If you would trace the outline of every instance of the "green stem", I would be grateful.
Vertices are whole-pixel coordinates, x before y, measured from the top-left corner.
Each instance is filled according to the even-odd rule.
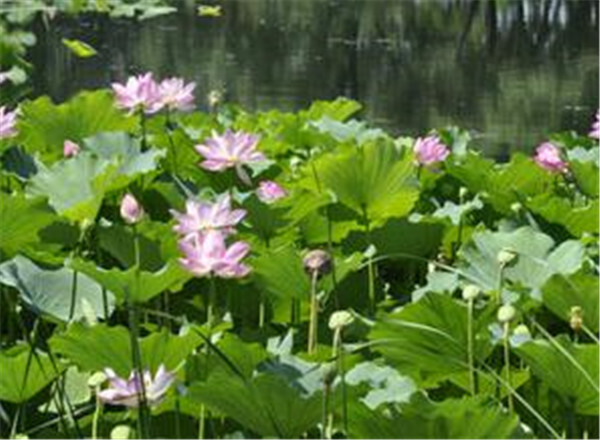
[[[329,411],[328,409],[329,405],[329,401],[330,387],[328,383],[324,384],[322,404],[321,437],[323,439],[328,439],[327,433],[328,417]]]
[[[375,289],[375,278],[373,260],[371,255],[369,255],[367,263],[368,277],[368,286],[369,308],[371,316],[375,315],[376,306]],[[363,215],[365,226],[365,232],[367,237],[368,247],[369,249],[371,247],[372,243],[370,224],[366,208],[363,205]]]
[[[19,422],[20,414],[24,406],[23,402],[22,404],[20,404],[15,413],[15,415],[12,422],[11,427],[9,438],[14,439],[16,435],[18,423]]]
[[[345,375],[344,354],[342,343],[342,328],[337,328],[334,333],[333,346],[333,354],[337,359],[337,369],[340,375],[341,382],[342,400],[342,415],[344,430],[346,434],[348,430],[347,401],[347,391],[345,379]]]
[[[506,381],[508,385],[506,388],[507,391],[508,405],[510,412],[514,412],[514,406],[512,392],[511,376],[510,363],[510,354],[509,331],[509,322],[504,322],[504,333],[503,337],[504,353],[504,362],[506,370]]]
[[[172,166],[173,172],[176,176],[178,171],[177,168],[177,157],[175,145],[172,138],[172,131],[171,129],[172,125],[171,118],[171,114],[169,109],[167,109],[166,114],[166,127],[167,135],[171,151],[172,151]]]
[[[92,439],[95,439],[94,440],[98,438],[98,429],[99,419],[101,414],[102,408],[102,404],[98,396],[99,388],[97,387],[95,388],[96,402],[96,406],[95,411],[93,416],[92,427]]]
[[[264,295],[262,291],[261,291],[260,295],[259,312],[259,327],[261,330],[264,326],[265,320],[265,304]]]
[[[216,279],[211,276],[209,281],[210,285],[208,302],[207,311],[207,325],[210,331],[213,326],[213,321],[215,320],[217,303],[216,286]]]
[[[470,390],[473,397],[476,393],[475,384],[474,362],[473,357],[473,299],[468,299],[468,310],[467,333],[468,341],[467,339],[468,347],[467,346],[468,353],[469,375]]]
[[[502,290],[503,278],[504,266],[502,265],[501,264],[500,269],[498,275],[497,286],[497,290],[495,298],[497,306],[501,305],[502,299]]]
[[[308,347],[307,351],[310,356],[315,351],[316,345],[317,336],[318,328],[318,312],[317,289],[318,270],[315,270],[312,275],[311,284],[310,307],[310,319],[309,324],[308,343]]]
[[[143,152],[147,150],[147,133],[146,120],[146,116],[143,110],[144,109],[140,109],[140,117],[141,139],[141,151]]]
[[[597,344],[599,344],[600,342],[597,336],[584,324],[583,323],[581,327],[585,334],[589,337]]]
[[[150,420],[147,403],[145,384],[143,378],[144,374],[139,339],[140,332],[139,327],[139,308],[132,300],[128,288],[125,293],[126,295],[126,303],[129,310],[129,314],[130,340],[132,352],[132,360],[134,369],[139,375],[140,388],[138,392],[139,405],[138,422],[138,433],[141,438],[149,438],[150,424]],[[136,293],[139,294],[140,284],[140,254],[139,235],[136,227],[133,224],[134,244],[134,255],[135,285]]]
[[[205,408],[204,404],[201,404],[200,411],[199,424],[198,439],[203,440],[205,437]]]

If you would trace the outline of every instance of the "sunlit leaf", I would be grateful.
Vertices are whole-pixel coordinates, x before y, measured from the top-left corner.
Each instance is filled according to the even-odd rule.
[[[62,41],[63,45],[67,47],[72,53],[78,57],[82,58],[86,58],[91,57],[97,54],[97,50],[87,43],[80,40],[74,39],[68,39],[64,38],[60,41]]]

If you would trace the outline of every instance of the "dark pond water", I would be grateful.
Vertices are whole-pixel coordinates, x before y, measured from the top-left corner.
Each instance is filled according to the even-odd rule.
[[[567,129],[587,132],[598,102],[599,82],[598,1],[536,0],[459,1],[455,0],[223,0],[221,18],[198,17],[194,1],[180,1],[178,13],[141,22],[100,18],[56,19],[47,27],[36,25],[39,42],[34,51],[35,89],[61,101],[81,89],[103,87],[134,72],[150,70],[159,76],[180,75],[197,82],[200,102],[212,88],[225,90],[227,98],[249,109],[299,109],[316,99],[332,99],[341,94],[364,103],[362,117],[397,134],[419,134],[433,127],[456,124],[473,130],[481,147],[491,154],[500,155],[516,149],[531,150],[547,133]],[[100,55],[90,59],[75,59],[60,43],[61,38],[79,38],[99,49]]]

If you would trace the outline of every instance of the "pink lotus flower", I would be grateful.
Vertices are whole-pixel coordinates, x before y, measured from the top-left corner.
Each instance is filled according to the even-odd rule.
[[[0,140],[3,139],[15,136],[17,133],[16,127],[17,115],[17,110],[12,111],[8,111],[5,106],[0,106]]]
[[[130,375],[128,380],[121,378],[110,368],[106,368],[104,372],[109,381],[110,387],[98,393],[98,398],[104,403],[112,405],[122,405],[128,407],[135,407],[139,406],[142,389],[140,375],[138,371],[133,371]],[[143,372],[143,381],[146,400],[149,406],[154,406],[160,403],[171,385],[175,379],[175,375],[167,371],[165,367],[161,363],[153,379],[148,369]]]
[[[184,84],[184,80],[180,78],[171,78],[163,80],[160,84],[159,88],[161,99],[161,103],[170,110],[179,110],[184,111],[194,109],[194,100],[193,91],[197,85],[193,82],[186,85]]]
[[[129,77],[125,85],[118,83],[113,83],[112,88],[115,93],[118,107],[129,110],[133,112],[140,109],[145,113],[150,114],[157,112],[162,108],[161,95],[158,84],[154,80],[151,73],[145,73],[147,74]]]
[[[449,156],[450,152],[447,146],[443,144],[438,136],[428,136],[424,138],[417,138],[414,148],[417,160],[419,164],[427,166],[435,163],[444,161]]]
[[[227,130],[223,135],[219,135],[213,131],[212,137],[207,139],[204,144],[194,146],[198,153],[202,155],[206,159],[199,165],[203,168],[212,171],[222,171],[231,167],[235,167],[237,173],[241,180],[248,185],[251,185],[250,178],[242,167],[242,165],[262,161],[266,159],[264,155],[256,150],[256,146],[259,140],[258,136],[240,131],[234,132]]]
[[[287,196],[287,191],[275,182],[273,181],[262,181],[259,183],[259,187],[256,191],[257,197],[263,202],[269,204],[274,202],[282,198]]]
[[[229,194],[224,194],[218,198],[214,204],[206,202],[199,202],[192,200],[186,201],[186,213],[181,213],[172,209],[170,212],[179,223],[172,229],[183,237],[189,237],[194,234],[201,233],[211,230],[220,230],[225,234],[229,234],[235,232],[234,227],[243,219],[246,214],[246,210],[237,209],[231,210],[231,199]]]
[[[559,148],[550,142],[544,142],[537,147],[535,156],[534,157],[534,161],[541,167],[551,172],[565,172],[569,165],[561,159]]]
[[[245,276],[250,272],[250,268],[240,261],[248,254],[250,247],[248,243],[239,241],[234,243],[227,248],[225,242],[225,236],[220,231],[214,230],[209,230],[203,234],[195,234],[190,237],[182,239],[179,243],[179,249],[184,253],[184,258],[180,259],[182,266],[196,276],[200,277],[211,276],[216,276],[224,278],[240,278]]]
[[[129,224],[134,224],[139,222],[143,218],[144,214],[143,208],[132,194],[128,193],[123,197],[121,202],[120,209],[120,214],[124,221]]]
[[[592,126],[592,130],[590,131],[589,136],[596,139],[600,139],[600,110],[598,110],[596,114],[596,119]]]
[[[65,140],[63,146],[63,156],[66,157],[71,157],[75,156],[79,153],[81,149],[79,145],[76,143],[69,140]]]

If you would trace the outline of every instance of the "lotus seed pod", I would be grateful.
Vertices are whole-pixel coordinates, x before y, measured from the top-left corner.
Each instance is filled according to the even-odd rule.
[[[465,187],[460,187],[459,192],[459,197],[461,200],[465,198],[468,194],[468,189]]]
[[[332,268],[332,261],[330,256],[326,251],[316,249],[307,253],[303,260],[303,265],[306,272],[312,276],[316,273],[318,277],[319,276],[326,274],[330,272]]]
[[[89,387],[94,388],[96,388],[103,384],[107,379],[107,378],[104,372],[100,371],[99,371],[90,376],[87,383]]]
[[[347,311],[343,310],[341,311],[337,311],[332,314],[329,321],[329,328],[332,330],[340,329],[349,325],[354,321],[353,315]]]
[[[529,330],[527,326],[523,324],[518,324],[513,331],[513,335],[524,336],[529,336],[531,335]]]
[[[583,325],[582,312],[582,310],[580,306],[573,306],[570,311],[570,327],[575,331],[580,331]]]
[[[207,99],[209,107],[214,108],[218,106],[221,102],[223,97],[221,92],[217,90],[212,90],[207,94]]]
[[[510,322],[514,317],[516,312],[515,308],[510,304],[504,304],[504,305],[500,307],[497,314],[497,318],[499,322],[504,323]]]
[[[465,286],[463,290],[462,291],[462,295],[463,299],[467,301],[476,299],[479,295],[481,291],[479,287],[478,286],[473,284],[468,284],[470,285]]]
[[[523,207],[521,203],[517,202],[516,202],[512,204],[511,204],[510,208],[513,212],[517,213],[521,211]]]
[[[515,251],[512,250],[507,248],[503,248],[497,255],[497,259],[498,263],[502,266],[506,266],[507,265],[515,259],[517,255]]]

